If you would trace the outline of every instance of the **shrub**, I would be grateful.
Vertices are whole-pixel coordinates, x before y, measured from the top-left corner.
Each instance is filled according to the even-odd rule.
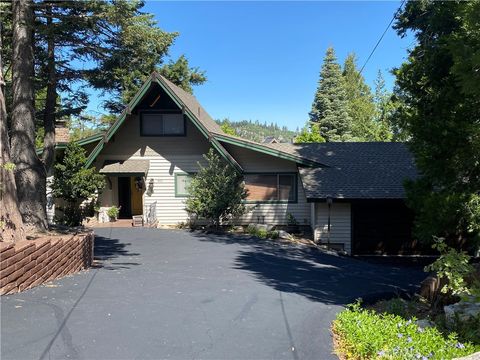
[[[475,297],[476,299],[480,298],[480,285],[477,279],[471,275],[475,273],[475,269],[470,263],[471,257],[465,252],[455,250],[447,245],[443,238],[434,237],[435,244],[432,247],[440,252],[441,256],[431,264],[425,267],[425,271],[434,271],[437,275],[438,278],[445,278],[447,282],[440,291],[443,293],[449,293],[456,296],[465,297],[470,295]],[[467,279],[468,277],[472,277],[471,284],[468,284]]]
[[[189,194],[186,203],[186,211],[190,214],[192,214],[199,218],[209,219],[211,223],[217,227],[223,222],[242,215],[247,211],[244,202],[247,196],[243,181],[243,176],[236,171],[232,166],[223,162],[213,149],[210,149],[208,153],[204,156],[207,162],[206,167],[199,164],[200,170],[191,181],[188,190]]]
[[[250,224],[247,228],[247,233],[248,233],[254,236],[264,239],[268,238],[273,239],[277,239],[279,236],[279,232],[275,230],[269,231],[265,229],[259,229],[255,227],[256,226]]]
[[[296,226],[298,225],[298,221],[297,220],[292,213],[288,212],[287,215],[287,225],[292,226]]]
[[[87,158],[84,149],[76,143],[72,142],[67,145],[62,162],[57,163],[54,168],[54,177],[51,186],[53,196],[64,200],[65,204],[63,217],[57,220],[66,225],[75,226],[80,224],[84,216],[80,207],[81,203],[86,200],[93,197],[97,194],[104,188],[105,184],[104,176],[97,173],[94,168],[85,168]]]
[[[456,334],[452,333],[445,337],[435,328],[419,328],[415,323],[415,317],[408,321],[399,316],[385,313],[379,314],[371,310],[362,309],[359,303],[347,306],[347,309],[338,314],[332,328],[336,341],[336,352],[346,359],[443,359],[450,359],[465,356],[478,350],[472,344],[459,342]]]
[[[114,219],[118,218],[120,209],[116,206],[112,206],[106,212],[110,219]]]

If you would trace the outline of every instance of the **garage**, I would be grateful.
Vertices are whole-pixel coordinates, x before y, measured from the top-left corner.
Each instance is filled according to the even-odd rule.
[[[413,255],[423,253],[428,250],[412,237],[413,223],[413,212],[408,208],[403,200],[360,200],[351,202],[352,240],[352,254],[357,255]]]

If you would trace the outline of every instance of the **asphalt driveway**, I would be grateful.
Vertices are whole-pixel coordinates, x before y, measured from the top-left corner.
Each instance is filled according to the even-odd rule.
[[[410,290],[424,275],[415,269],[371,264],[356,260],[323,254],[313,249],[238,237],[203,235],[181,231],[140,228],[104,228],[96,230],[96,255],[101,261],[98,267],[22,293],[1,297],[1,359],[294,359],[335,359],[331,352],[330,322],[343,305],[358,297],[401,289]]]

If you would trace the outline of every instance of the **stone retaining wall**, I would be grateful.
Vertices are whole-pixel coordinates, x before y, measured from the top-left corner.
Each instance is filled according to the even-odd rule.
[[[16,293],[81,270],[91,266],[93,259],[93,254],[94,234],[92,232],[82,234],[70,235],[21,241],[14,243],[0,243],[0,295]]]

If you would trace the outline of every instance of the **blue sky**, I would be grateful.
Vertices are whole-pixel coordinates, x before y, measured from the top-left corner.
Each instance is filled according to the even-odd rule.
[[[237,2],[181,2],[147,1],[145,11],[155,14],[160,27],[167,31],[178,31],[180,35],[171,49],[170,55],[175,58],[182,54],[186,55],[193,66],[197,66],[206,71],[208,82],[194,89],[196,96],[213,118],[247,119],[271,122],[294,129],[303,126],[307,120],[317,83],[322,60],[328,46],[333,46],[341,63],[349,52],[357,53],[359,66],[364,62],[400,4],[400,1],[376,2],[255,2],[251,1]],[[412,46],[413,38],[401,39],[391,28],[364,70],[364,75],[368,83],[372,85],[378,70],[382,71],[389,87],[393,87],[393,77],[388,73],[392,68],[400,65],[405,59],[408,47]]]

